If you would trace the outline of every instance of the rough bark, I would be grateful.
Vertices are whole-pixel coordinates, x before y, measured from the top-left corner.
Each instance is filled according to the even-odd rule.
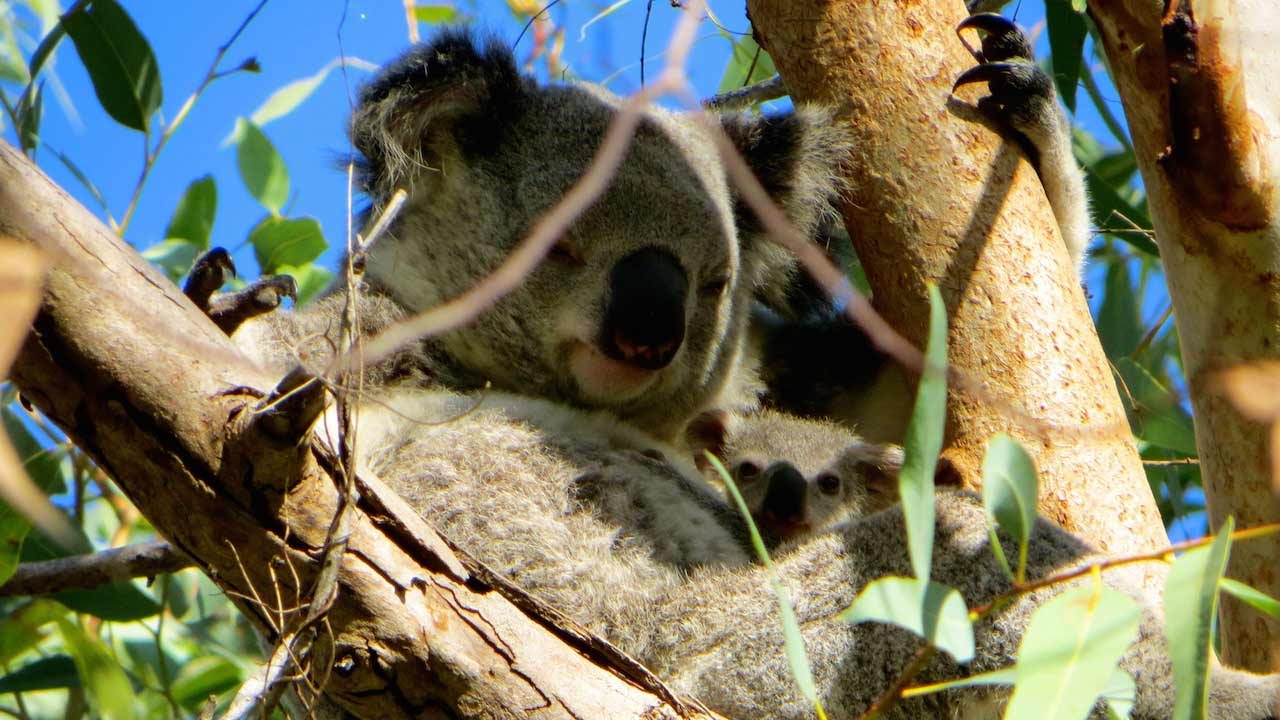
[[[925,337],[929,314],[925,282],[938,283],[949,311],[951,361],[970,386],[949,395],[947,433],[949,452],[967,484],[977,486],[986,442],[996,432],[1012,433],[1034,454],[1041,478],[1040,512],[1112,554],[1138,553],[1168,543],[1079,284],[1037,177],[1015,143],[1005,138],[969,104],[981,91],[960,93],[969,103],[949,96],[955,78],[973,64],[953,31],[965,14],[960,1],[896,0],[833,3],[813,0],[752,0],[747,4],[758,38],[771,55],[795,100],[831,104],[852,129],[854,146],[845,174],[852,190],[841,211],[873,291],[875,305],[891,325],[920,347]]]
[[[1247,419],[1229,404],[1214,381],[1217,371],[1243,362],[1280,358],[1280,225],[1278,221],[1280,175],[1280,54],[1273,34],[1280,25],[1280,7],[1271,0],[1195,2],[1193,16],[1185,3],[1173,3],[1173,13],[1159,0],[1117,0],[1090,4],[1127,117],[1168,282],[1193,409],[1201,469],[1212,528],[1219,528],[1227,516],[1234,516],[1238,527],[1280,521],[1280,505],[1273,491],[1266,426]],[[1224,661],[1253,670],[1280,671],[1280,625],[1232,600],[1224,599],[1221,620]],[[1233,547],[1228,574],[1273,595],[1280,595],[1280,573],[1275,572],[1280,540],[1274,537]]]
[[[337,458],[316,440],[282,443],[263,430],[273,415],[254,412],[269,385],[175,287],[8,145],[0,143],[0,233],[40,246],[55,262],[33,330],[14,366],[13,378],[20,390],[102,466],[161,534],[200,565],[260,628],[289,631],[306,610],[288,612],[308,598],[340,496]],[[360,717],[641,718],[712,717],[675,697],[640,666],[453,550],[376,478],[361,478],[347,550],[342,556],[337,599],[326,616],[310,658],[313,678],[327,677],[328,695]]]

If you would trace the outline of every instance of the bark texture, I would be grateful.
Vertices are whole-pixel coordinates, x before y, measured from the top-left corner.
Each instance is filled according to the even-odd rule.
[[[845,175],[852,190],[841,211],[874,292],[875,306],[894,328],[922,347],[928,323],[927,281],[939,284],[948,309],[951,364],[967,378],[968,389],[953,389],[948,402],[947,439],[951,456],[968,485],[977,486],[986,442],[996,432],[1012,433],[1034,454],[1041,478],[1040,512],[1112,554],[1139,553],[1168,543],[1077,278],[1036,175],[1015,142],[1006,140],[970,103],[982,94],[979,89],[961,91],[962,101],[949,95],[956,76],[974,64],[953,32],[966,13],[960,1],[892,0],[835,3],[815,0],[749,0],[749,10],[759,41],[770,53],[796,101],[832,104],[853,133],[854,147]]]
[[[1229,515],[1241,528],[1280,520],[1268,456],[1268,428],[1241,415],[1220,392],[1216,371],[1244,362],[1280,358],[1280,195],[1280,58],[1275,31],[1280,25],[1280,6],[1270,0],[1225,0],[1167,5],[1157,0],[1115,0],[1090,4],[1128,120],[1167,277],[1194,414],[1197,442],[1211,525],[1216,530]],[[1224,598],[1221,619],[1224,661],[1256,671],[1280,671],[1280,625],[1230,598]],[[1273,537],[1234,546],[1227,574],[1273,595],[1280,595],[1280,540]]]
[[[0,142],[0,233],[42,247],[55,262],[32,333],[14,365],[13,378],[20,390],[102,466],[156,528],[234,598],[250,618],[269,632],[294,632],[318,572],[328,528],[341,498],[337,458],[317,441],[281,442],[268,430],[281,419],[258,408],[268,384],[174,286],[12,148]],[[457,554],[376,478],[360,478],[347,549],[342,555],[337,600],[314,632],[317,639],[309,658],[314,679],[327,678],[327,694],[359,717],[614,718],[713,717],[673,696],[643,668],[468,559]]]

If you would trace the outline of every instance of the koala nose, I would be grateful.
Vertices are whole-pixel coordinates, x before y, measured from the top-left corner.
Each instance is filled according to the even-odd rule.
[[[669,364],[682,344],[685,332],[685,309],[688,290],[687,276],[678,259],[668,251],[649,246],[623,258],[613,268],[610,281],[611,294],[603,325],[600,346],[604,353],[613,359],[653,371]]]
[[[803,522],[805,518],[805,503],[808,487],[804,477],[791,463],[781,462],[772,466],[767,474],[767,490],[761,508],[762,516],[779,525],[789,525]]]

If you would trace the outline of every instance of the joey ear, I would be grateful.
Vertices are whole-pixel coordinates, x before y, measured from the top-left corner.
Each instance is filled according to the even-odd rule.
[[[832,203],[839,192],[840,165],[846,160],[850,149],[848,135],[836,123],[829,112],[815,107],[800,107],[788,113],[771,115],[721,115],[722,127],[770,196],[802,234],[812,235],[821,220],[833,214]],[[741,193],[734,193],[738,197],[736,211],[739,230],[744,236],[759,235],[763,229],[754,210],[741,199]]]
[[[710,466],[703,451],[709,452],[719,458],[723,458],[729,430],[730,414],[724,410],[714,409],[704,411],[690,421],[685,431],[685,439],[694,456],[695,464],[700,471],[706,471]]]
[[[414,178],[423,166],[439,168],[440,163],[447,155],[491,148],[500,143],[502,130],[519,110],[528,90],[509,49],[494,37],[481,42],[465,30],[454,28],[441,32],[434,40],[415,46],[385,68],[361,90],[359,105],[352,117],[348,134],[360,156],[361,188],[377,202]]]

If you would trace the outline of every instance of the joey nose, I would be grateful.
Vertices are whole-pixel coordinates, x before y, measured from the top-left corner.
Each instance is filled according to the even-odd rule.
[[[808,487],[804,477],[791,463],[781,462],[771,467],[767,474],[767,488],[761,509],[761,514],[776,523],[787,525],[804,522],[805,502]]]
[[[610,276],[610,297],[603,324],[600,346],[604,353],[615,360],[645,369],[656,370],[668,366],[679,349],[685,336],[685,319],[688,282],[686,274],[678,259],[669,251],[649,246],[626,256],[615,265]]]

